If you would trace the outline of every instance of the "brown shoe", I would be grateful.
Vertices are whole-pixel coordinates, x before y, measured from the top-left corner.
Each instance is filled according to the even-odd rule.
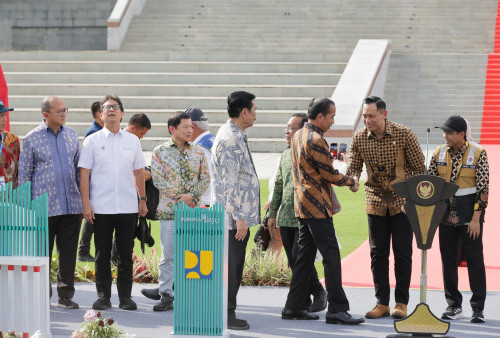
[[[405,318],[407,315],[407,305],[402,303],[396,303],[396,305],[391,315],[392,318],[398,319]]]
[[[380,304],[377,304],[372,310],[368,311],[365,315],[366,318],[375,319],[383,317],[386,317],[390,315],[390,310],[389,306],[384,305]]]

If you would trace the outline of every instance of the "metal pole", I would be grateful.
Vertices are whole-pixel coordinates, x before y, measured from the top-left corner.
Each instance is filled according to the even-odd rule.
[[[422,262],[421,267],[420,288],[420,303],[426,303],[426,297],[427,277],[426,271],[427,267],[427,250],[422,250]]]

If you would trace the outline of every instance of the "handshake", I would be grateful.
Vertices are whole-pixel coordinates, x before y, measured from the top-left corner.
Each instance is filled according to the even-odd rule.
[[[359,182],[357,177],[353,177],[354,183],[355,181],[354,185],[350,186],[349,190],[350,189],[353,192],[357,192],[359,189]]]

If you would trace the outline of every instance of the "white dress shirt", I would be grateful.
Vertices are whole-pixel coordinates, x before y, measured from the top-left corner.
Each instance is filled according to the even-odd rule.
[[[144,168],[145,164],[139,139],[134,135],[120,129],[116,136],[105,127],[103,129],[85,138],[82,148],[78,165],[79,167],[91,170],[90,185],[90,202],[95,214],[107,214],[138,213],[138,205],[137,190],[133,171]]]

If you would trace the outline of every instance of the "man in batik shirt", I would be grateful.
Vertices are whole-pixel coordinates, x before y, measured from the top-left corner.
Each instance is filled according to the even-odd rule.
[[[12,182],[13,188],[17,188],[18,165],[20,150],[19,138],[15,135],[5,130],[6,129],[7,117],[9,111],[13,111],[13,108],[6,107],[0,99],[0,187],[5,184]]]
[[[200,199],[210,183],[210,174],[204,153],[202,148],[189,142],[193,130],[190,116],[183,112],[177,112],[168,119],[168,129],[173,138],[153,150],[151,165],[151,171],[154,185],[160,191],[160,198],[157,210],[157,216],[161,224],[160,239],[162,254],[159,266],[159,284],[160,302],[153,307],[153,311],[165,311],[173,308],[174,292],[173,288],[174,276],[174,249],[175,229],[174,212],[176,204],[182,202],[193,208],[199,206]]]
[[[248,228],[260,224],[260,186],[247,141],[247,136],[245,130],[253,125],[256,118],[256,111],[255,96],[249,92],[239,91],[229,95],[227,100],[229,119],[218,131],[212,149],[212,172],[214,176],[211,201],[220,203],[225,209],[225,225],[229,228],[228,235],[228,313],[227,321],[229,329],[240,330],[246,330],[250,327],[245,320],[237,319],[235,314],[236,304],[236,299],[242,277],[246,248],[249,236]]]
[[[44,194],[48,194],[49,238],[49,255],[51,259],[55,240],[56,241],[59,260],[57,282],[57,290],[59,298],[57,306],[72,309],[80,308],[72,299],[75,291],[74,284],[74,275],[78,241],[82,216],[82,202],[77,179],[78,175],[79,141],[76,131],[65,125],[68,109],[65,104],[60,98],[52,96],[44,99],[41,106],[42,115],[44,119],[41,125],[31,131],[25,136],[21,151],[19,165],[19,186],[31,180],[31,197],[34,199]]]

